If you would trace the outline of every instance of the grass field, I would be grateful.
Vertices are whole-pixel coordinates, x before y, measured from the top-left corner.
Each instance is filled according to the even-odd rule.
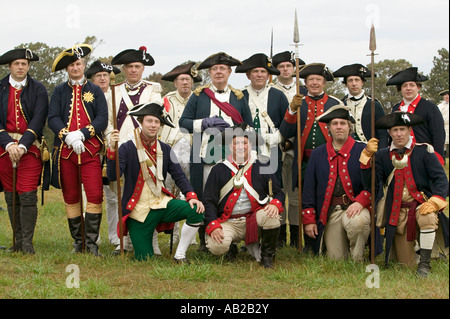
[[[162,256],[146,262],[137,262],[128,254],[122,257],[109,255],[114,248],[108,241],[106,221],[106,214],[103,214],[100,249],[104,257],[99,258],[86,254],[70,254],[72,242],[69,232],[60,190],[52,189],[45,194],[45,205],[40,207],[34,241],[37,254],[29,255],[0,251],[0,299],[186,299],[392,299],[449,299],[449,261],[432,260],[432,271],[427,279],[418,279],[414,270],[395,263],[387,269],[383,267],[384,255],[377,256],[375,264],[379,267],[379,272],[373,272],[366,268],[370,262],[358,263],[350,261],[332,261],[325,257],[314,257],[302,254],[292,248],[282,248],[277,251],[275,269],[269,270],[263,268],[244,252],[240,252],[236,262],[229,262],[225,259],[197,251],[197,245],[191,246],[187,253],[192,265],[176,265],[169,254],[169,235],[159,234]],[[12,242],[12,233],[6,210],[1,210],[0,215],[0,245],[9,247]],[[377,282],[373,279],[375,274],[379,274],[379,288],[369,288]],[[6,208],[3,194],[0,194],[0,206]],[[76,281],[72,278],[79,278],[79,288],[72,286]]]

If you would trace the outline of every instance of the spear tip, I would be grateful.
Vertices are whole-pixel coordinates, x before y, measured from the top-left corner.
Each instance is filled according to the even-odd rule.
[[[369,50],[373,52],[376,50],[376,44],[375,29],[373,23],[370,30],[370,39]]]
[[[298,44],[300,42],[299,37],[298,24],[297,15],[297,11],[295,8],[295,13],[294,30],[294,37],[293,39],[294,43]]]

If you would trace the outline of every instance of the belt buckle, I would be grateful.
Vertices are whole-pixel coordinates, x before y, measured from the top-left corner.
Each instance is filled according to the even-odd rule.
[[[350,201],[347,195],[348,194],[344,194],[340,197],[342,197],[342,201],[344,205],[349,205]]]

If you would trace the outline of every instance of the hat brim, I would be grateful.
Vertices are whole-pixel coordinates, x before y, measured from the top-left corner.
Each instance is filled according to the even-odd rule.
[[[78,44],[60,53],[56,58],[52,66],[52,71],[55,72],[64,69],[69,65],[74,62],[90,54],[93,49],[89,44]]]
[[[167,125],[173,128],[175,127],[170,118],[171,117],[166,114],[165,116],[164,114],[162,105],[152,102],[154,103],[145,103],[139,104],[130,109],[127,114],[133,116],[137,117],[142,116],[146,116],[148,115],[153,116],[159,119],[162,125]]]

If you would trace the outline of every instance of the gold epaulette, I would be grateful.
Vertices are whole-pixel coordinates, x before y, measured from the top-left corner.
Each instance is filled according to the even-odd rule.
[[[229,86],[230,90],[235,94],[238,100],[240,100],[243,96],[244,98],[244,95],[242,91],[238,89],[233,88],[230,84]]]
[[[196,88],[193,92],[196,96],[199,96],[200,94],[203,90],[203,89],[211,87],[210,86],[210,84],[205,84],[207,85],[200,86]]]

